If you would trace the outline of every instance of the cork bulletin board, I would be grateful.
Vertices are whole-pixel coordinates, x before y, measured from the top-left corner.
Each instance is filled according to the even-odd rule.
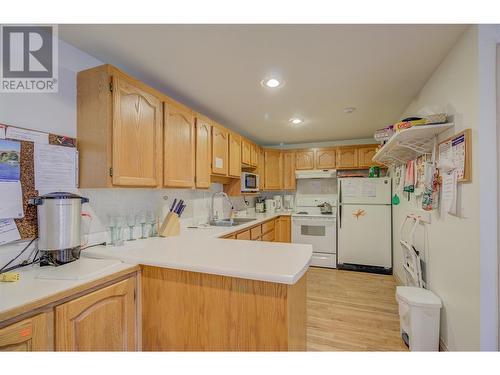
[[[20,152],[20,180],[22,191],[24,217],[19,219],[14,219],[22,240],[31,239],[37,236],[37,207],[28,204],[29,199],[33,198],[39,195],[37,190],[35,190],[34,151],[34,143],[29,141],[20,141],[17,139],[5,138],[7,139],[17,141],[21,143]],[[70,147],[76,147],[76,139],[64,136],[48,134],[49,144],[54,145]],[[0,124],[6,127],[11,127],[8,125]],[[24,128],[16,127],[15,128],[23,129]]]

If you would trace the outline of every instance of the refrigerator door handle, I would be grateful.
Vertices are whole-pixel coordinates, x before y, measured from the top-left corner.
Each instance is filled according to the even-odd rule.
[[[340,204],[339,207],[339,229],[341,229],[342,225],[342,204]]]

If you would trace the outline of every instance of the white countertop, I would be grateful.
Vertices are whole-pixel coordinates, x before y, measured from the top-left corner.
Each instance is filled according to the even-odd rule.
[[[0,282],[0,314],[37,301],[42,300],[54,295],[102,278],[127,269],[131,267],[130,264],[126,264],[116,260],[109,260],[87,259],[83,258],[77,261],[57,267],[39,267],[41,266],[26,267],[15,271],[20,273],[20,281],[12,282]]]
[[[273,214],[253,214],[254,221],[233,227],[212,227],[201,229],[182,228],[180,236],[164,238],[159,237],[125,242],[124,246],[101,246],[88,249],[81,253],[86,257],[106,259],[118,259],[126,263],[147,265],[256,280],[288,284],[295,284],[304,274],[308,269],[312,253],[312,245],[254,241],[222,239],[218,237],[250,227],[278,216],[291,214],[286,212],[277,212]]]
[[[165,238],[152,238],[127,242],[122,247],[104,246],[95,247],[82,251],[82,256],[78,261],[57,267],[27,267],[17,270],[20,274],[20,280],[12,283],[0,282],[0,314],[9,315],[9,311],[46,299],[57,294],[127,269],[134,265],[140,264],[263,281],[291,284],[296,283],[308,269],[312,253],[312,245],[223,239],[218,237],[250,227],[281,215],[290,215],[285,212],[277,212],[273,214],[255,214],[248,217],[256,220],[234,227],[210,227],[206,229],[198,229],[182,228],[180,236]]]

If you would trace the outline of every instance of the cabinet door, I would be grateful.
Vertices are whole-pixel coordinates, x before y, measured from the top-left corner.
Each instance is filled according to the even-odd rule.
[[[137,313],[135,295],[136,278],[133,277],[93,292],[55,307],[56,350],[61,351],[133,351],[137,349]]]
[[[250,230],[246,230],[246,231],[239,233],[236,235],[236,239],[241,240],[249,240],[251,239],[251,235]]]
[[[281,242],[290,243],[291,241],[291,217],[287,216],[282,216],[280,217],[281,237]]]
[[[241,137],[230,133],[229,138],[229,175],[233,177],[241,177],[241,149],[242,151],[241,143],[242,145]]]
[[[359,147],[358,150],[358,164],[360,168],[368,168],[371,166],[379,166],[382,165],[372,160],[373,156],[375,155],[377,150],[377,146],[373,146],[371,145],[369,146],[363,147]]]
[[[212,126],[212,173],[215,174],[226,176],[228,175],[228,166],[228,133],[224,130],[216,126]]]
[[[265,166],[265,190],[281,190],[283,185],[282,181],[283,177],[282,172],[283,167],[282,158],[282,153],[278,150],[274,150],[267,149],[264,150]]]
[[[258,166],[259,162],[258,157],[258,146],[257,146],[254,144],[252,144],[251,147],[251,162],[250,164],[254,166]]]
[[[250,165],[251,163],[251,144],[245,140],[243,140],[241,144],[241,162],[244,164]]]
[[[51,349],[49,346],[49,342],[47,315],[43,313],[5,327],[0,330],[0,351],[47,351]]]
[[[145,186],[154,187],[159,185],[161,181],[162,145],[162,105],[160,99],[115,75],[113,89],[112,152],[112,181],[114,185],[123,186]]]
[[[296,190],[295,165],[295,152],[284,152],[283,155],[283,190]]]
[[[262,190],[261,191],[265,190],[265,158],[264,151],[262,148],[258,148],[258,166],[257,173],[259,176],[259,190]]]
[[[315,153],[315,168],[318,169],[328,169],[335,168],[336,166],[336,149],[318,149]]]
[[[164,186],[178,188],[191,188],[195,186],[195,130],[194,117],[192,111],[186,108],[165,102],[164,110]]]
[[[358,166],[358,153],[356,147],[341,147],[337,149],[337,157],[336,164],[338,169],[342,169],[357,168]]]
[[[299,170],[305,170],[314,169],[314,151],[312,150],[301,150],[296,152],[296,169]]]
[[[211,154],[211,125],[209,120],[200,116],[196,120],[196,168],[195,179],[197,188],[210,188],[210,174],[211,170],[210,166]]]

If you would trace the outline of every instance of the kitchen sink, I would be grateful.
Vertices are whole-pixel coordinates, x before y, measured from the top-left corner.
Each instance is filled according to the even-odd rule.
[[[214,221],[211,222],[210,225],[215,226],[231,227],[236,226],[254,221],[257,219],[247,218],[234,218],[232,219],[225,219]]]

